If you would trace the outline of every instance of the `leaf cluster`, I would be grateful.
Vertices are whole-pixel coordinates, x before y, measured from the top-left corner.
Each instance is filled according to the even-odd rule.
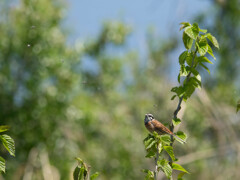
[[[191,24],[187,22],[183,22],[180,30],[184,29],[182,37],[183,42],[186,50],[180,54],[179,58],[180,70],[178,76],[178,82],[181,83],[181,77],[185,77],[184,82],[183,80],[182,85],[171,88],[173,89],[170,90],[176,94],[171,97],[171,101],[177,96],[182,99],[186,101],[192,95],[196,88],[201,89],[201,77],[197,69],[198,65],[205,69],[210,73],[209,69],[206,65],[206,63],[213,64],[206,56],[208,53],[215,60],[216,60],[209,42],[214,46],[219,49],[218,42],[214,36],[209,33],[204,29],[200,29],[197,23]]]
[[[174,163],[170,163],[170,161],[165,158],[164,157],[164,152],[167,153],[172,160],[172,162],[175,162],[179,160],[175,157],[173,150],[173,148],[171,145],[171,139],[169,135],[159,135],[155,132],[153,132],[153,135],[149,134],[144,140],[145,150],[146,148],[147,153],[146,158],[158,158],[155,156],[159,155],[160,158],[157,160],[158,172],[159,170],[163,171],[169,180],[172,175],[173,168],[174,169],[180,171],[184,173],[188,173],[181,165]],[[145,179],[154,179],[154,175],[153,171],[145,169],[141,171],[145,173],[146,173]],[[182,135],[181,137],[184,141],[186,139],[186,135],[185,134],[185,139]],[[178,132],[179,135],[183,134],[182,132]]]

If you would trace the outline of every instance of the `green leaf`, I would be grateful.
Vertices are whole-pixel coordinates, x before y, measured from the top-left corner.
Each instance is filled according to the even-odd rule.
[[[171,143],[171,139],[169,135],[161,135],[160,137],[162,142],[167,145],[169,145]]]
[[[219,45],[217,40],[214,36],[209,33],[207,33],[206,36],[211,42],[215,47],[219,49]]]
[[[199,29],[200,32],[207,33],[207,30],[205,29]]]
[[[147,136],[144,140],[145,149],[148,149],[152,147],[156,142],[154,136],[153,136],[149,134],[148,137]]]
[[[236,113],[237,112],[240,110],[240,100],[238,100],[237,105]]]
[[[154,180],[154,173],[151,171],[147,169],[144,169],[141,171],[147,174],[145,178],[145,180]]]
[[[193,39],[191,39],[184,31],[183,33],[183,42],[186,49],[191,49],[193,43]]]
[[[179,59],[179,64],[182,65],[184,64],[186,59],[188,55],[188,51],[184,51],[184,52],[180,54]]]
[[[199,74],[199,72],[194,68],[190,68],[190,70],[194,76],[200,75]]]
[[[196,43],[196,44],[198,48],[198,53],[202,56],[203,56],[207,53],[208,49],[208,44],[206,38],[202,37],[201,37],[200,41]]]
[[[95,179],[99,176],[99,172],[96,172],[90,176],[90,180],[94,180]]]
[[[184,172],[180,172],[178,176],[178,179],[176,180],[184,180],[182,179],[183,175],[187,174]]]
[[[12,156],[15,156],[15,149],[14,140],[9,136],[5,134],[4,135],[0,135],[0,138],[4,146]]]
[[[198,64],[200,65],[205,69],[207,70],[210,75],[210,70],[207,68],[208,67],[201,63]]]
[[[73,173],[73,179],[75,180],[79,180],[80,167],[78,166],[77,165]]]
[[[151,158],[155,156],[156,152],[157,151],[153,151],[152,149],[148,151],[146,156],[144,157],[148,158]]]
[[[7,131],[8,129],[9,131],[9,126],[3,125],[1,126],[0,127],[0,133],[3,132]]]
[[[212,64],[213,64],[209,59],[204,56],[200,56],[196,58],[196,61],[200,63],[206,62]]]
[[[181,166],[181,165],[174,163],[172,163],[172,168],[176,170],[184,172],[189,174],[190,173]]]
[[[184,93],[184,88],[181,86],[177,87],[173,87],[171,90],[171,92],[175,92],[179,97],[182,97],[183,96],[185,92]]]
[[[187,76],[189,73],[189,67],[185,67],[185,65],[181,65],[180,72],[179,71],[180,76]]]
[[[179,24],[183,25],[180,27],[180,30],[184,29],[186,27],[191,26],[191,24],[187,22],[183,22]]]
[[[178,137],[184,141],[186,141],[187,137],[187,136],[184,132],[180,131],[179,130],[176,134]]]
[[[173,95],[171,98],[171,100],[174,100],[177,95]]]
[[[192,64],[193,57],[193,53],[192,52],[187,54],[189,55],[186,57],[186,61],[189,66],[193,65]]]
[[[167,153],[168,153],[172,160],[173,161],[175,161],[175,159],[176,161],[175,156],[173,152],[173,147],[171,146],[163,146],[163,147]]]
[[[193,81],[189,80],[190,81],[186,84],[184,86],[185,93],[188,98],[190,98],[194,91],[195,91],[195,87],[193,83]]]
[[[170,179],[172,174],[172,170],[171,166],[170,166],[168,161],[164,159],[160,160],[158,162],[158,167],[161,168],[167,177],[169,179]]]
[[[192,39],[196,40],[197,37],[199,33],[199,29],[197,25],[195,23],[193,26],[189,26],[185,28],[184,32]]]
[[[214,59],[215,61],[216,59],[213,53],[212,49],[208,43],[208,52],[207,50],[208,54],[210,54]]]
[[[5,159],[0,156],[0,173],[3,172],[5,173]]]
[[[180,72],[178,75],[178,81],[180,84]]]
[[[178,118],[174,118],[173,120],[172,118],[173,125],[176,126],[181,123],[181,120]]]

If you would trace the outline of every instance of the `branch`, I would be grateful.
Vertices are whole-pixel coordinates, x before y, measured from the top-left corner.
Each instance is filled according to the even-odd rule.
[[[157,180],[158,166],[157,161],[158,163],[159,155],[159,144],[157,144],[157,151],[155,161],[155,167],[154,176],[154,180]]]

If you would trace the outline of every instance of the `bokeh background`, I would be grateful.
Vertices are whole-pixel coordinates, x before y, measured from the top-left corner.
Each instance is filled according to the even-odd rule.
[[[178,128],[188,134],[188,141],[186,145],[174,144],[178,160],[191,174],[185,176],[185,179],[200,179],[234,180],[240,178],[240,144],[239,140],[240,124],[240,115],[236,113],[236,105],[240,95],[240,0],[184,0],[116,1],[104,0],[100,1],[56,0],[16,0],[14,1],[0,1],[0,124],[10,125],[11,129],[8,133],[16,142],[16,157],[11,157],[1,146],[0,153],[7,161],[6,174],[1,174],[0,179],[13,180],[59,180],[72,179],[72,172],[77,163],[73,157],[80,157],[91,166],[91,172],[99,171],[101,180],[145,179],[141,169],[153,168],[153,162],[145,157],[143,141],[147,134],[143,123],[144,113],[153,113],[157,119],[164,123],[169,123],[178,100],[171,101],[171,87],[176,86],[179,67],[178,56],[184,49],[180,39],[183,32],[179,32],[179,23],[185,21],[196,22],[204,29],[208,29],[219,41],[221,51],[214,51],[217,59],[210,67],[211,74],[206,73],[203,69],[199,69],[202,76],[203,86],[201,91],[197,90],[190,100],[182,108],[179,114],[183,121]],[[159,173],[159,178],[164,179],[163,175]]]

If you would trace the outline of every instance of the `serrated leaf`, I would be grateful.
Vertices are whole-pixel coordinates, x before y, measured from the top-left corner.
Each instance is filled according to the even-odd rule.
[[[196,58],[196,61],[200,63],[206,62],[212,64],[213,64],[209,59],[204,56],[200,56]]]
[[[212,49],[208,43],[208,52],[207,50],[208,54],[210,54],[214,59],[215,61],[216,59],[213,53]]]
[[[154,180],[154,173],[152,171],[145,169],[144,169],[141,171],[147,174],[147,176],[146,174],[145,180]]]
[[[181,165],[174,163],[172,163],[172,168],[176,170],[184,172],[189,174],[190,173],[181,166]]]
[[[196,43],[196,44],[198,48],[198,53],[202,56],[203,56],[207,53],[208,49],[208,44],[206,38],[202,37],[201,37],[200,41]]]
[[[73,179],[75,180],[79,180],[80,167],[79,166],[75,166],[77,167],[74,169],[73,175]]]
[[[180,54],[179,59],[179,64],[182,65],[184,64],[186,59],[188,55],[188,51],[184,51],[184,52]]]
[[[191,24],[187,22],[183,22],[179,24],[183,25],[180,27],[180,30],[184,29],[186,27],[191,26]]]
[[[160,137],[162,142],[167,145],[169,145],[171,143],[171,139],[169,135],[161,135]]]
[[[9,130],[9,126],[5,125],[1,125],[0,128],[0,133],[3,132],[8,131]]]
[[[178,137],[184,141],[186,141],[187,137],[187,136],[184,132],[180,131],[179,130],[176,134]]]
[[[1,135],[0,134],[0,138],[4,146],[12,156],[15,156],[15,149],[14,140],[9,136],[5,134]]]
[[[167,160],[163,159],[161,160],[159,160],[158,163],[158,167],[162,169],[168,179],[170,179],[172,174],[172,169]]]
[[[0,156],[0,173],[3,172],[5,173],[5,159]]]
[[[163,146],[163,147],[167,153],[168,153],[172,160],[173,161],[175,161],[175,156],[173,152],[173,147],[171,146]]]
[[[184,31],[183,33],[183,37],[182,37],[184,45],[186,49],[191,49],[193,43],[193,39],[191,39]]]
[[[197,38],[199,31],[197,27],[195,26],[189,26],[187,27],[186,27],[184,31],[190,38],[195,40]]]
[[[206,36],[211,42],[215,47],[219,49],[219,45],[217,40],[214,36],[209,33],[207,34],[206,35]]]
[[[208,67],[201,63],[198,64],[200,65],[205,69],[207,70],[210,75],[210,70],[207,68]]]
[[[176,126],[181,123],[181,120],[178,118],[174,118],[173,120],[172,118],[173,125]]]
[[[99,176],[99,172],[96,172],[90,176],[90,180],[94,180],[95,179]]]

